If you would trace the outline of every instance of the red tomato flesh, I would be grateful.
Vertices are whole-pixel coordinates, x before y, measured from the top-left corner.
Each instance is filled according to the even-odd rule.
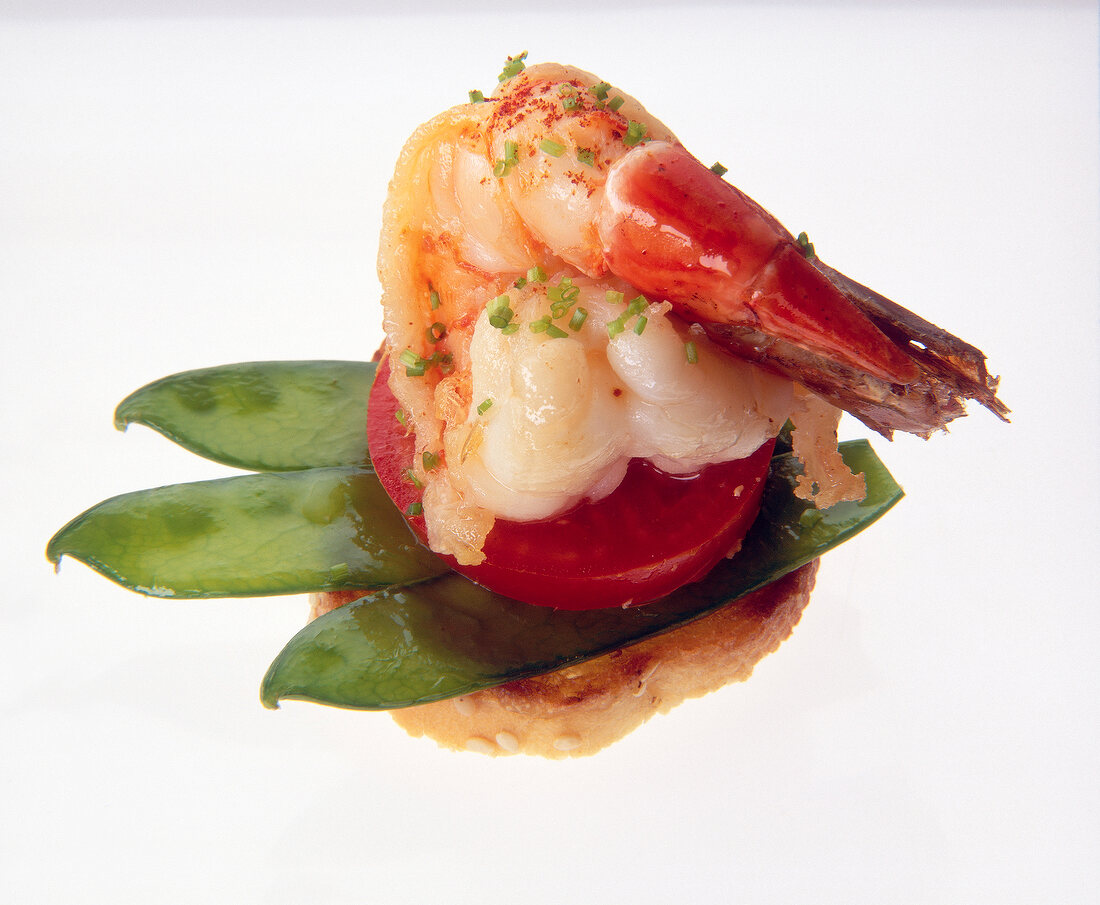
[[[774,441],[770,441],[746,459],[713,465],[692,476],[672,476],[641,460],[632,460],[620,487],[600,501],[583,503],[555,518],[530,523],[497,519],[484,547],[486,560],[478,566],[459,565],[451,556],[443,557],[455,570],[495,592],[527,603],[573,610],[632,605],[652,601],[706,575],[725,556],[738,547],[758,513]],[[373,465],[382,484],[422,542],[427,542],[424,517],[407,513],[420,499],[420,491],[406,475],[415,455],[415,440],[397,419],[398,404],[388,385],[389,366],[382,361],[369,399],[368,440]]]

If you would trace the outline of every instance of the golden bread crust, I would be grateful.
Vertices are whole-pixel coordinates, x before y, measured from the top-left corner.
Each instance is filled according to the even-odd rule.
[[[797,625],[814,585],[818,564],[816,560],[780,580],[683,627],[586,662],[547,674],[513,682],[454,699],[392,711],[392,718],[412,736],[429,736],[443,747],[498,756],[519,753],[558,759],[593,754],[628,734],[656,713],[666,713],[686,699],[699,697],[735,681],[747,680],[758,661],[779,647]],[[362,596],[351,592],[311,595],[311,618]]]

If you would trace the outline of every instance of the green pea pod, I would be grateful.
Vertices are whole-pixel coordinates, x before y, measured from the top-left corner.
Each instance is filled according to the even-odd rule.
[[[281,699],[301,699],[356,709],[390,709],[443,699],[563,667],[663,632],[710,612],[806,564],[874,522],[903,496],[900,488],[864,440],[841,445],[841,452],[852,470],[866,474],[868,496],[861,503],[842,503],[822,512],[793,496],[800,465],[788,455],[774,458],[761,514],[736,557],[722,562],[702,581],[685,587],[659,601],[638,608],[565,611],[527,605],[498,596],[451,572],[413,587],[388,589],[319,617],[292,639],[272,664],[262,684],[261,697],[265,706],[276,707]]]
[[[370,469],[334,468],[283,474],[245,475],[129,493],[106,500],[74,519],[49,541],[46,556],[56,565],[64,555],[72,556],[133,591],[160,597],[203,598],[289,594],[320,590],[365,589],[418,582],[447,571],[447,566],[418,542]]]
[[[376,369],[375,363],[336,361],[272,361],[234,364],[179,373],[150,383],[127,397],[116,409],[114,425],[123,431],[129,423],[145,424],[192,452],[225,464],[256,471],[288,471],[320,467],[369,465],[366,434],[367,400]]]

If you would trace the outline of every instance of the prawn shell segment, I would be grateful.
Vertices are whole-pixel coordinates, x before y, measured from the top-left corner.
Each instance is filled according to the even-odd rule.
[[[646,293],[672,301],[686,317],[701,321],[750,325],[766,334],[816,351],[879,378],[902,384],[914,381],[920,373],[914,363],[808,262],[790,234],[767,212],[680,147],[656,141],[633,150],[611,169],[600,224],[600,235],[610,269]]]

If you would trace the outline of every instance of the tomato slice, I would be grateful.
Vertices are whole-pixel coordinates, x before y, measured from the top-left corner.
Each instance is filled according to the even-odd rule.
[[[495,592],[532,604],[575,610],[638,604],[654,600],[704,576],[725,556],[737,548],[758,513],[774,441],[770,441],[746,459],[713,465],[692,476],[673,476],[659,470],[645,460],[632,460],[620,487],[602,500],[581,504],[555,518],[531,523],[497,519],[484,547],[486,560],[478,566],[459,565],[452,557],[444,557],[455,570]],[[424,517],[409,514],[420,500],[420,491],[407,475],[415,454],[415,441],[397,419],[398,405],[388,385],[389,368],[383,359],[370,396],[368,414],[368,441],[373,465],[384,488],[422,541],[427,543]]]

